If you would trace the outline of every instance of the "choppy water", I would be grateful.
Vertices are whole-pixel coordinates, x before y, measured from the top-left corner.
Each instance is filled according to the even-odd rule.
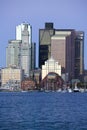
[[[87,130],[87,93],[62,93],[52,92],[48,93],[40,92],[29,92],[25,93],[19,92],[1,92],[0,95],[0,130]]]

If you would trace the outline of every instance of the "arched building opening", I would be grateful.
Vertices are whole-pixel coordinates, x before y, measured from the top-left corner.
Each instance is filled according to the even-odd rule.
[[[53,72],[49,72],[41,82],[41,84],[40,85],[43,90],[49,90],[56,91],[61,88],[61,90],[63,86],[63,82],[64,82],[62,78],[61,79],[61,75],[60,77],[57,73]]]

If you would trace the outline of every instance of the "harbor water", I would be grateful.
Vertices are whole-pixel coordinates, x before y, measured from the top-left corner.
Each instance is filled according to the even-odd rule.
[[[45,93],[47,92],[0,92],[0,130],[87,130],[87,93],[65,93],[51,92]]]

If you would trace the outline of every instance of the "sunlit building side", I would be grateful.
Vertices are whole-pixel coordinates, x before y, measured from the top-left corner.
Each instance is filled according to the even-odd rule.
[[[24,71],[19,68],[13,67],[5,67],[7,68],[2,68],[1,73],[1,82],[3,87],[5,87],[6,85],[10,86],[8,87],[14,89],[16,88],[19,89],[21,86],[21,81],[23,80],[24,76]]]
[[[62,74],[65,74],[65,76],[68,72],[69,78],[70,79],[74,78],[75,73],[74,75],[75,56],[75,53],[74,55],[75,51],[75,32],[74,30],[66,29],[63,30],[63,29],[59,30],[55,30],[55,35],[51,37],[51,54],[57,62],[58,60],[62,67]]]
[[[24,69],[25,75],[27,77],[29,77],[30,72],[31,68],[31,51],[32,37],[32,26],[31,28],[30,24],[26,23],[22,23],[21,25],[16,26],[16,40],[22,40],[21,49],[21,68]]]
[[[6,48],[6,67],[13,66],[20,67],[20,59],[21,45],[22,41],[20,40],[10,40],[7,47]]]
[[[7,45],[6,52],[6,67],[12,66],[19,67],[24,70],[25,76],[25,77],[29,77],[30,75],[30,71],[35,69],[36,65],[36,43],[32,43],[32,28],[30,24],[26,23],[23,23],[17,26],[16,27],[16,40],[9,40],[8,47]]]
[[[50,72],[54,72],[58,74],[60,77],[61,75],[61,65],[57,62],[51,57],[51,58],[44,62],[46,63],[43,65],[42,66],[42,81],[46,75]]]
[[[45,90],[51,90],[55,91],[62,87],[63,79],[62,81],[61,74],[61,65],[57,62],[51,57],[51,58],[44,62],[46,63],[43,65],[42,66],[42,75],[41,88],[43,88]]]

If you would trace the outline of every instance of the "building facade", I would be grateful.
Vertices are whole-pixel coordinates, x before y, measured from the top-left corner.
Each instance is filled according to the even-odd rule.
[[[31,50],[31,70],[34,70],[36,66],[36,43],[32,43]]]
[[[84,72],[84,32],[80,31],[76,31],[76,35],[75,44],[75,78],[79,78],[78,77],[83,80],[83,77],[82,79]]]
[[[44,79],[46,75],[50,72],[54,72],[58,74],[60,77],[61,75],[61,64],[60,66],[58,62],[56,62],[52,57],[48,60],[44,62],[46,63],[43,65],[42,66],[42,81]]]
[[[32,29],[30,25],[31,24],[23,23],[22,24],[17,26],[16,29],[16,40],[22,40],[21,49],[21,68],[24,69],[25,73],[25,76],[28,77],[29,77],[29,75],[31,68],[31,50],[32,38],[31,40],[32,36]]]
[[[40,29],[39,32],[39,65],[40,69],[41,67],[44,63],[47,59],[48,60],[51,56],[51,36],[55,35],[54,34],[54,32],[53,23],[45,23],[45,28],[44,29]]]
[[[3,88],[5,85],[9,85],[10,88],[11,86],[14,90],[15,87],[19,87],[20,89],[21,85],[21,81],[23,80],[24,76],[23,70],[19,69],[21,68],[11,67],[5,67],[7,68],[3,68],[1,71],[1,81]]]
[[[52,24],[48,23],[46,24],[45,24],[45,28],[39,30],[39,67],[41,68],[42,65],[44,65],[45,61],[51,57],[52,56],[55,60],[59,62],[62,68],[62,70],[63,78],[65,74],[65,81],[66,79],[66,75],[68,76],[69,80],[76,78],[80,78],[83,74],[84,70],[84,33],[81,31],[77,31],[73,29],[54,29],[52,25],[51,27],[49,26],[54,24],[50,23]],[[49,25],[48,28],[46,25]]]
[[[58,60],[62,67],[62,74],[65,74],[65,76],[68,72],[69,78],[74,78],[74,72],[75,56],[75,31],[73,30],[66,30],[68,29],[62,30],[63,29],[59,30],[55,30],[55,35],[51,37],[51,54],[57,62]]]
[[[30,75],[30,71],[34,69],[35,67],[35,63],[36,59],[35,61],[36,57],[35,59],[36,53],[35,55],[36,51],[36,44],[34,43],[32,43],[32,26],[31,28],[30,24],[26,23],[23,23],[19,25],[16,28],[16,40],[10,40],[6,49],[6,67],[13,66],[19,67],[24,70],[25,76],[25,77],[29,77]]]
[[[63,84],[64,82],[62,78],[61,79],[61,75],[60,77],[57,73],[53,72],[49,72],[41,82],[40,84],[41,90],[42,91],[43,90],[47,92],[50,91],[58,91],[58,92],[62,90],[63,88]]]
[[[13,66],[19,67],[20,65],[20,55],[21,45],[22,41],[20,40],[10,40],[6,49],[6,67]]]

